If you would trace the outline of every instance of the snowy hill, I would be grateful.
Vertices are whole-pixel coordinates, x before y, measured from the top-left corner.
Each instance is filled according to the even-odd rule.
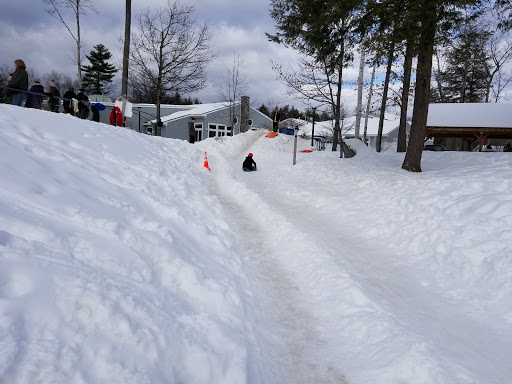
[[[359,153],[350,160],[330,151],[297,154],[297,165],[292,165],[293,136],[282,135],[270,140],[256,130],[230,138],[210,139],[192,145],[183,141],[147,136],[124,129],[42,111],[0,105],[0,383],[30,384],[37,383],[204,383],[241,384],[245,383],[450,384],[504,384],[512,378],[512,155],[508,153],[424,152],[421,175],[405,172],[400,167],[404,156],[393,152],[375,153],[356,140],[348,141]],[[259,171],[244,174],[240,165],[248,152],[253,152]],[[309,149],[309,140],[299,140],[299,150]],[[206,150],[211,171],[202,167]]]

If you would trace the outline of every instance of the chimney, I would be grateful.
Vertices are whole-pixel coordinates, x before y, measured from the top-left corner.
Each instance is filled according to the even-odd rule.
[[[241,115],[240,128],[240,132],[246,132],[249,130],[249,126],[250,112],[249,105],[250,97],[248,96],[242,96],[241,99]]]

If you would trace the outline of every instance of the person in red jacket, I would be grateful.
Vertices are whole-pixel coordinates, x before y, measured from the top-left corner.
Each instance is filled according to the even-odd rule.
[[[119,126],[123,126],[123,118],[122,113],[119,107],[115,106],[112,110],[110,116],[110,125]]]

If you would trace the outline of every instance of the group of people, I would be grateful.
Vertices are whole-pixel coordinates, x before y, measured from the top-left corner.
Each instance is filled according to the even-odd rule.
[[[82,119],[88,119],[91,109],[93,113],[92,120],[99,122],[99,112],[97,108],[95,108],[94,104],[91,104],[87,95],[87,90],[82,87],[76,95],[73,88],[69,88],[63,95],[63,113],[78,117]]]
[[[49,109],[53,112],[59,112],[59,103],[60,93],[57,88],[56,84],[53,80],[49,82],[49,89],[46,93],[42,84],[37,79],[29,89],[28,87],[28,74],[26,70],[26,66],[23,60],[18,59],[14,61],[15,71],[8,76],[8,81],[6,91],[5,89],[4,103],[22,106],[24,99],[26,108],[41,109],[44,97],[49,97]]]
[[[15,71],[8,76],[8,81],[6,89],[4,93],[4,103],[13,105],[22,106],[24,101],[27,108],[42,109],[44,97],[48,97],[48,106],[50,111],[58,113],[60,108],[61,95],[56,83],[53,79],[48,85],[48,92],[45,92],[43,85],[37,79],[29,89],[28,74],[26,70],[26,66],[23,60],[18,59],[14,61]],[[77,95],[71,87],[66,91],[62,97],[63,103],[63,113],[68,113],[83,119],[87,119],[92,110],[92,120],[99,122],[99,111],[94,104],[91,105],[85,89],[80,89]]]

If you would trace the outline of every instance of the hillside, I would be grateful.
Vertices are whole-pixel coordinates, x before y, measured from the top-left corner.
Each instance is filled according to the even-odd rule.
[[[377,154],[356,140],[348,141],[358,152],[354,158],[344,159],[330,151],[297,154],[297,165],[292,165],[293,137],[281,134],[274,139],[264,138],[265,132],[254,131],[228,138],[210,139],[192,145],[184,141],[152,137],[124,129],[42,111],[0,104],[0,383],[49,383],[209,383],[236,384],[251,383],[504,384],[512,377],[512,162],[511,153],[424,152],[421,174],[407,173],[400,168],[404,156],[390,151]],[[258,164],[258,172],[243,173],[240,165],[249,151]],[[309,141],[299,140],[299,150],[309,149]],[[206,150],[211,171],[202,167]]]

